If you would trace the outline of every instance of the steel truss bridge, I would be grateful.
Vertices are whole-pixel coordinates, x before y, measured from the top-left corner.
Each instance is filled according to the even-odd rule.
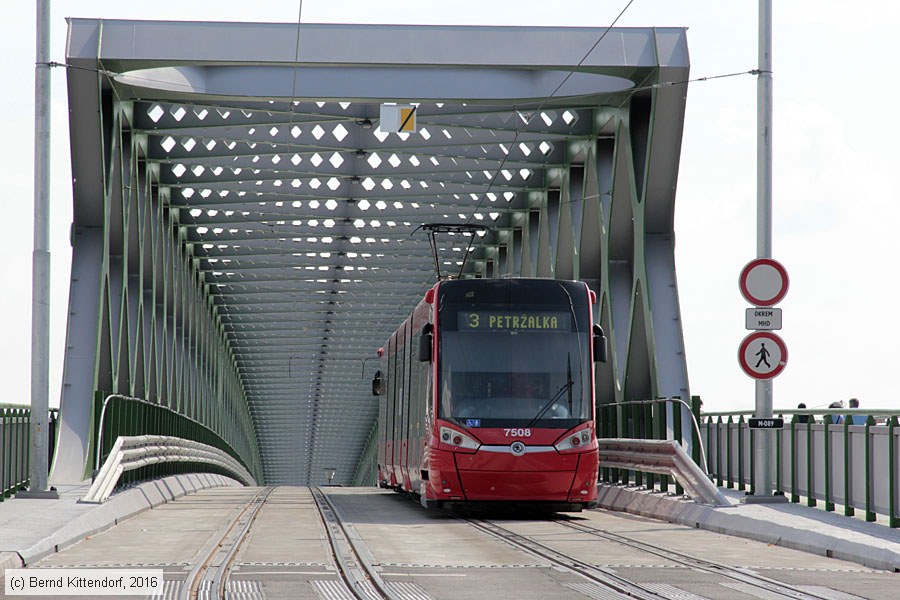
[[[437,278],[428,237],[416,228],[425,223],[487,225],[488,232],[437,235],[441,269],[468,277],[530,276],[585,280],[599,294],[596,317],[610,337],[611,361],[598,367],[598,402],[689,395],[675,274],[673,215],[689,66],[685,30],[669,28],[476,27],[162,22],[71,19],[68,26],[67,57],[74,202],[72,275],[59,444],[51,480],[80,481],[94,468],[100,407],[114,395],[136,399],[116,410],[122,431],[138,434],[174,418],[183,431],[201,430],[227,446],[259,480],[271,484],[322,484],[324,470],[335,469],[334,484],[371,482],[373,434],[378,404],[370,389],[376,351]],[[380,106],[386,102],[416,105],[417,132],[385,133],[379,125]]]

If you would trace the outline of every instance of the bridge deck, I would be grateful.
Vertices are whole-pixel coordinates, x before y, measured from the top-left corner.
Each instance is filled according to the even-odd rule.
[[[742,597],[740,585],[684,565],[674,553],[744,569],[828,598],[883,598],[892,595],[898,575],[859,566],[865,565],[900,571],[900,535],[889,527],[798,505],[744,505],[736,503],[728,508],[708,508],[677,499],[620,488],[606,488],[600,493],[610,506],[626,506],[642,515],[602,509],[589,511],[558,522],[544,519],[492,519],[499,526],[633,581],[708,598]],[[20,555],[33,567],[132,567],[164,569],[169,586],[180,586],[192,564],[213,535],[253,493],[252,488],[220,487],[200,490],[171,501],[179,490],[200,488],[212,481],[184,476],[129,489],[102,505],[77,504],[78,489],[64,490],[59,500],[18,499],[0,505],[0,571],[21,566]],[[489,597],[513,592],[517,598],[580,597],[591,592],[573,574],[545,559],[493,538],[468,523],[437,512],[429,512],[395,494],[371,488],[325,488],[355,538],[362,539],[376,569],[389,586],[398,586],[421,598]],[[322,523],[308,487],[279,487],[270,495],[237,557],[231,581],[257,591],[260,598],[316,598],[337,576]],[[610,537],[604,539],[566,528],[567,524],[599,530]],[[639,547],[641,543],[665,549],[657,556]],[[614,540],[615,536],[636,541],[634,546]]]

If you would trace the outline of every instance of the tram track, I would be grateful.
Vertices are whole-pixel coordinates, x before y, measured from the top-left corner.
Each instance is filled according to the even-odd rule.
[[[748,569],[734,567],[667,548],[663,548],[623,535],[606,531],[565,519],[557,518],[552,521],[567,528],[608,541],[623,545],[636,550],[660,557],[685,567],[731,579],[738,583],[747,585],[758,590],[796,600],[830,600],[829,596],[818,595],[792,586],[783,582],[766,577]]]
[[[365,545],[356,532],[346,526],[339,510],[328,496],[319,487],[310,489],[326,531],[330,548],[341,579],[341,590],[336,590],[333,595],[337,598],[355,598],[359,600],[402,600],[402,596],[391,589],[376,570]]]
[[[237,553],[246,539],[259,512],[275,488],[265,487],[256,492],[235,514],[227,524],[207,542],[200,552],[201,558],[195,562],[194,566],[188,574],[178,593],[178,600],[204,600],[212,598],[225,598],[228,579]]]
[[[493,521],[466,517],[464,520],[477,529],[512,546],[548,561],[555,566],[566,569],[592,583],[601,586],[604,598],[623,598],[643,600],[670,599],[670,595],[659,591],[652,586],[631,581],[610,569],[599,567],[560,551],[527,535],[520,534]],[[830,596],[819,595],[758,574],[749,570],[732,567],[679,552],[661,548],[618,534],[611,533],[586,525],[557,518],[551,521],[566,528],[607,541],[625,545],[633,549],[666,559],[681,566],[731,579],[736,583],[759,591],[768,598],[778,597],[795,600],[830,600]]]

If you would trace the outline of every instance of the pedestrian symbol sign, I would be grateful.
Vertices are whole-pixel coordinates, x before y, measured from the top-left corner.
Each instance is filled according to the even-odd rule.
[[[739,362],[743,370],[752,378],[764,380],[773,378],[781,373],[786,365],[788,355],[785,343],[779,336],[769,331],[758,331],[747,336],[742,342],[739,348],[738,355]]]

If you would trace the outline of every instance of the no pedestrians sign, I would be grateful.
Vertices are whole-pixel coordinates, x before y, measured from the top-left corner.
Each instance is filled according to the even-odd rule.
[[[762,380],[772,379],[781,373],[786,365],[788,357],[787,347],[782,339],[776,334],[769,331],[758,331],[747,336],[740,345],[738,353],[739,362],[743,370],[752,378]]]

